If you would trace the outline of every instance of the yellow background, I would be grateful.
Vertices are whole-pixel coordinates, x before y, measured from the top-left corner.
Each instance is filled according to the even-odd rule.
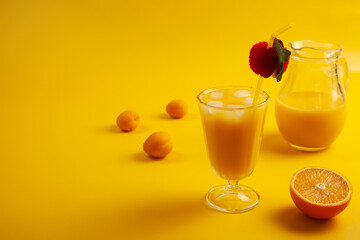
[[[360,60],[360,3],[356,1],[235,1],[166,0],[156,1],[10,1],[0,0],[0,236],[0,240],[61,239],[299,239],[306,237],[329,239],[360,239],[360,199],[359,148]],[[348,93],[349,112],[346,126],[337,141],[326,151],[315,153],[304,153],[291,149],[280,136],[275,123],[274,102],[280,86],[274,79],[267,79],[262,88],[271,95],[260,158],[253,174],[242,182],[255,188],[261,194],[261,202],[254,210],[241,214],[224,214],[211,210],[204,205],[204,197],[209,188],[225,182],[213,173],[207,158],[200,118],[195,97],[200,91],[210,87],[224,85],[255,85],[257,77],[248,67],[248,52],[254,43],[268,40],[270,33],[291,21],[297,23],[294,28],[280,37],[285,42],[308,39],[340,43],[344,48],[344,55],[348,60],[350,71],[350,85]],[[354,189],[353,199],[347,209],[334,219],[327,221],[316,221],[303,216],[293,204],[289,194],[289,181],[294,171],[307,166],[327,167],[341,172],[352,182]],[[170,155],[161,161],[152,161],[142,151],[142,145],[148,135],[157,130],[166,131],[172,136],[174,147]],[[127,108],[137,111],[141,118],[141,124],[133,133],[122,133],[115,125],[116,116]],[[171,120],[164,112],[166,104],[174,98],[183,98],[189,103],[189,112],[183,120]]]

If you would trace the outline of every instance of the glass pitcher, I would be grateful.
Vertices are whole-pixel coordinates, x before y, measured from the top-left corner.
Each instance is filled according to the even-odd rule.
[[[289,44],[292,53],[287,77],[279,93],[275,106],[277,124],[281,134],[291,146],[297,149],[305,151],[317,151],[325,149],[338,137],[345,123],[346,113],[346,91],[348,83],[348,70],[346,60],[341,56],[342,48],[340,45],[329,43],[320,43],[312,41],[296,41]]]

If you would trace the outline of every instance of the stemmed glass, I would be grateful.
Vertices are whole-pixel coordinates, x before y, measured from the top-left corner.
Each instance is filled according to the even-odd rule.
[[[228,181],[228,185],[221,185],[213,188],[207,193],[206,198],[207,203],[213,208],[223,212],[234,213],[243,212],[253,208],[259,203],[260,195],[250,187],[238,184],[238,181],[249,176],[253,171],[259,152],[269,96],[264,92],[260,92],[259,99],[256,104],[252,104],[254,94],[256,90],[246,87],[224,87],[208,89],[202,92],[197,96],[203,125],[208,155],[213,169],[218,176]]]

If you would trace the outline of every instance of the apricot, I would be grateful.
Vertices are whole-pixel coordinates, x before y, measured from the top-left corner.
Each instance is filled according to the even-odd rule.
[[[178,99],[171,101],[166,107],[166,112],[173,118],[183,118],[187,112],[187,108],[188,108],[187,104],[184,100]]]
[[[128,110],[123,112],[118,116],[117,120],[117,124],[118,126],[121,130],[126,132],[133,131],[139,124],[140,119],[138,114],[134,111]]]
[[[143,145],[143,149],[145,153],[146,153],[150,156],[156,158],[163,158],[171,152],[172,148],[172,143],[170,137],[166,132],[158,131],[159,132],[155,132],[149,136],[146,140]]]

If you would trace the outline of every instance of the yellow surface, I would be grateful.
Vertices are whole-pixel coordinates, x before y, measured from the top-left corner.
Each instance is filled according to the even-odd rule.
[[[78,239],[301,239],[308,237],[328,239],[360,239],[360,198],[358,192],[360,181],[358,152],[360,129],[359,123],[360,57],[359,37],[360,5],[359,1],[262,1],[128,1],[2,1],[0,6],[0,239]],[[195,96],[202,90],[213,86],[254,84],[257,79],[248,66],[248,52],[254,43],[268,39],[271,32],[293,20],[297,26],[281,37],[284,42],[307,39],[340,43],[344,47],[351,71],[348,95],[348,119],[342,134],[328,150],[317,153],[303,153],[289,148],[279,134],[275,124],[274,101],[280,86],[274,79],[266,80],[263,87],[271,96],[260,157],[253,174],[242,182],[255,188],[261,194],[261,203],[253,210],[243,214],[230,215],[212,211],[203,204],[204,195],[211,187],[225,182],[213,173],[206,155],[203,134]],[[329,221],[317,221],[306,218],[295,207],[290,198],[289,189],[290,178],[295,171],[306,166],[317,166],[331,168],[345,175],[353,183],[354,193],[351,203],[343,213]],[[148,135],[157,130],[167,131],[173,138],[174,149],[167,158],[160,161],[152,161],[143,154],[142,145]],[[126,109],[136,110],[141,116],[140,126],[133,133],[122,133],[115,126],[116,116]],[[183,120],[170,120],[165,113],[165,105],[174,98],[184,98],[189,104],[189,113]]]

